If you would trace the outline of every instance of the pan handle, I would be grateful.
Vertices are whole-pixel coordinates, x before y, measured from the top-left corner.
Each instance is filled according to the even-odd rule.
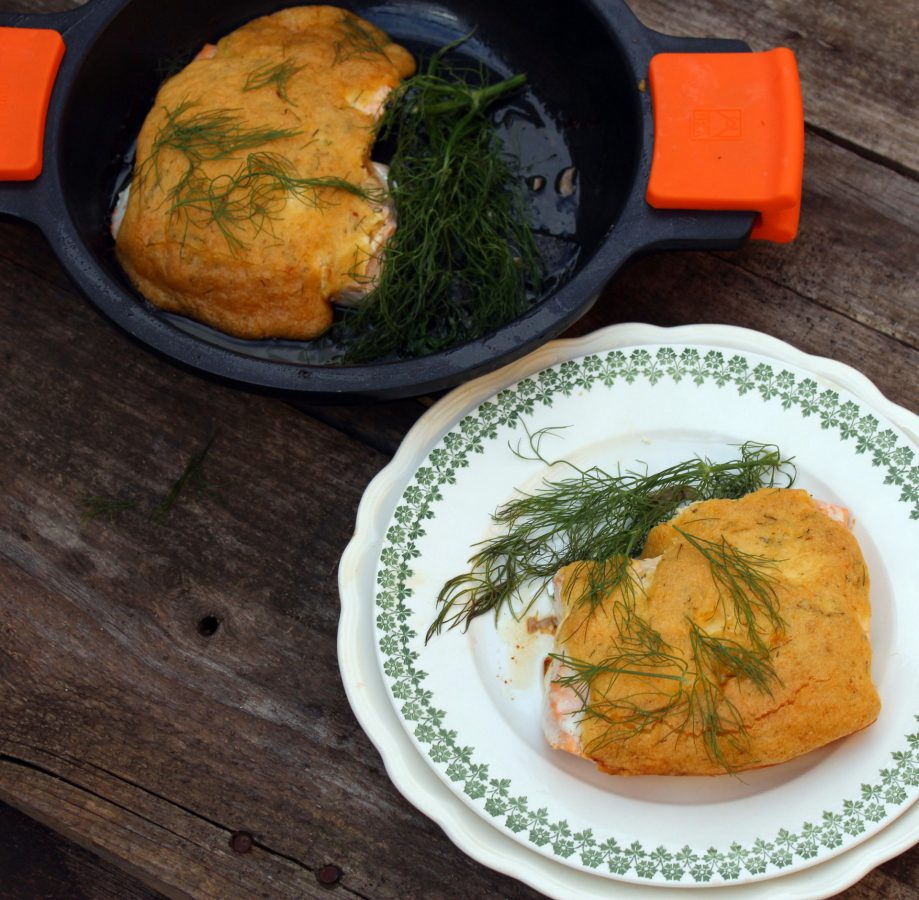
[[[38,14],[0,13],[0,213],[26,219],[34,218],[31,212],[39,206],[37,191],[43,166],[46,123],[58,72],[70,42],[65,33],[100,7],[100,0],[91,0],[82,6],[66,12]]]
[[[645,199],[655,210],[750,211],[756,213],[750,238],[783,243],[793,240],[797,232],[800,214],[804,155],[804,124],[801,85],[794,54],[786,47],[763,52],[658,52],[648,65],[648,86],[653,110],[654,146]]]
[[[666,35],[642,25],[624,0],[594,0],[630,61],[638,88],[644,127],[640,174],[631,210],[644,235],[641,249],[680,247],[704,249],[731,246],[730,235],[748,222],[747,234],[734,238],[734,247],[747,237],[780,242],[792,241],[797,231],[801,202],[804,148],[804,118],[801,85],[794,54],[785,48],[753,53],[744,41],[715,38],[691,38]]]
[[[57,30],[48,28],[0,27],[0,95],[4,99],[0,106],[0,181],[30,182],[38,178],[42,170],[45,121],[57,73],[65,51],[64,39]]]

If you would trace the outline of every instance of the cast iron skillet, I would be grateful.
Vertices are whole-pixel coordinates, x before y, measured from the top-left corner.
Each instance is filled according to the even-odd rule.
[[[441,390],[506,363],[555,336],[588,310],[606,283],[627,258],[655,249],[734,249],[748,237],[756,214],[752,212],[656,211],[644,200],[652,153],[653,128],[650,96],[638,86],[647,77],[649,60],[659,52],[742,52],[750,49],[740,41],[679,39],[646,29],[620,0],[392,0],[342,0],[338,4],[377,24],[416,53],[431,50],[476,29],[466,49],[501,77],[519,71],[528,73],[530,109],[537,109],[577,171],[576,211],[567,210],[579,254],[552,292],[522,317],[489,336],[425,358],[352,366],[304,364],[287,348],[273,355],[270,343],[231,342],[204,328],[191,328],[151,307],[133,290],[116,262],[108,229],[111,199],[131,144],[162,80],[164,62],[187,55],[253,18],[293,4],[268,0],[93,0],[69,13],[46,15],[0,15],[0,25],[52,29],[62,33],[66,49],[48,110],[42,175],[32,182],[0,183],[0,213],[36,223],[77,285],[101,311],[143,344],[186,366],[244,385],[309,395],[310,399],[395,398]],[[537,160],[543,138],[539,128],[525,131],[526,153]]]

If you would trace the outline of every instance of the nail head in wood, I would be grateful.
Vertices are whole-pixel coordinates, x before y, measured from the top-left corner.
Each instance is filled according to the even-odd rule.
[[[237,831],[232,833],[230,840],[230,845],[233,850],[238,853],[246,853],[250,852],[253,846],[253,836],[249,833],[245,831]]]
[[[330,864],[324,866],[317,871],[316,876],[319,883],[328,886],[335,886],[340,880],[343,873],[341,869],[335,865]]]

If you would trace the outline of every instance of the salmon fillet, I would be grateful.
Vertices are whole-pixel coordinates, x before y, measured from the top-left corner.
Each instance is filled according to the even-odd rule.
[[[839,518],[848,518],[839,507],[822,508],[805,491],[768,488],[736,500],[712,500],[693,504],[649,533],[642,559],[629,561],[630,580],[607,596],[595,609],[583,602],[595,563],[575,563],[560,570],[554,582],[559,623],[554,654],[546,668],[544,731],[551,746],[592,760],[604,772],[626,775],[653,774],[713,775],[782,763],[860,730],[876,720],[881,705],[871,675],[869,575],[858,542]],[[753,602],[757,639],[753,639],[699,547],[723,546],[725,541],[768,575],[774,614]],[[709,664],[703,680],[697,676],[707,657],[694,650],[708,640],[738,655],[760,643],[773,675],[761,682],[728,665]]]
[[[192,317],[238,337],[308,339],[318,336],[332,323],[332,300],[341,296],[353,299],[368,290],[377,272],[382,249],[395,227],[394,212],[385,198],[385,176],[369,162],[376,121],[390,92],[416,68],[412,56],[370,23],[334,6],[294,7],[253,21],[205,49],[185,69],[164,83],[138,137],[136,165],[129,193],[113,221],[118,259],[138,290],[156,306]],[[364,197],[332,186],[310,187],[306,179],[339,179],[370,193]]]

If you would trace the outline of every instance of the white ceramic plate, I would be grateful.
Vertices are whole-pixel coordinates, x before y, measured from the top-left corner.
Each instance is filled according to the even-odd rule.
[[[904,812],[917,794],[915,664],[907,639],[916,619],[906,598],[914,595],[917,472],[912,439],[895,426],[915,427],[915,417],[889,403],[860,375],[837,363],[807,357],[780,342],[743,330],[704,326],[665,331],[647,326],[619,326],[578,341],[556,343],[504,370],[459,389],[431,410],[410,433],[395,460],[373,483],[361,507],[356,535],[342,562],[341,666],[352,703],[403,791],[423,764],[442,779],[442,791],[407,789],[406,794],[441,823],[460,799],[469,813],[450,835],[476,858],[495,864],[473,837],[488,822],[521,847],[500,868],[534,883],[534,852],[545,854],[551,870],[571,867],[568,877],[597,881],[611,877],[647,884],[740,884],[813,867],[830,873],[828,859],[858,845],[884,847],[844,868],[859,875],[891,844],[866,840]],[[514,458],[506,446],[523,435],[521,420],[531,429],[570,424],[557,455],[606,466],[645,460],[654,468],[696,454],[728,458],[731,445],[750,439],[774,442],[796,457],[800,487],[852,507],[873,579],[875,675],[885,708],[877,724],[864,733],[791,764],[733,779],[617,779],[598,775],[589,764],[547,750],[539,732],[537,669],[545,646],[522,644],[514,630],[480,619],[468,633],[452,632],[423,645],[437,591],[445,579],[463,570],[472,545],[488,533],[490,513],[517,488],[538,483],[543,467]],[[396,732],[388,718],[367,711],[368,667],[355,668],[355,645],[369,636],[352,625],[372,607],[382,672],[369,681],[385,683],[396,704]]]

